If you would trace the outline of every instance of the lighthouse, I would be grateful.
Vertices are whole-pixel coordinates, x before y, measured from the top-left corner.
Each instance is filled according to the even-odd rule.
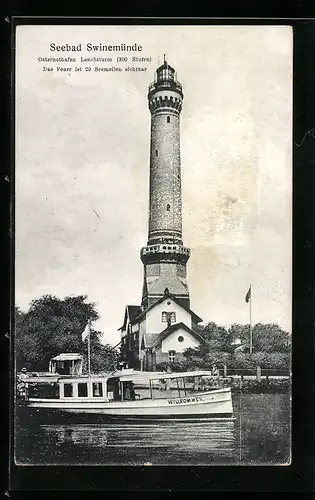
[[[139,251],[144,271],[141,305],[126,305],[121,332],[121,345],[120,362],[125,366],[146,371],[154,371],[163,363],[173,363],[183,358],[183,354],[187,348],[196,348],[205,342],[198,332],[195,326],[203,320],[190,309],[190,300],[188,288],[186,267],[191,251],[183,245],[182,228],[182,203],[180,141],[180,116],[183,104],[183,89],[177,78],[175,70],[164,58],[163,64],[156,70],[154,82],[149,85],[147,97],[151,121],[149,173],[150,177],[149,188],[148,238],[145,246]]]
[[[146,308],[153,304],[156,300],[163,296],[165,289],[178,298],[189,308],[190,302],[187,281],[186,265],[190,255],[190,250],[183,245],[182,236],[182,202],[181,179],[180,134],[180,116],[183,104],[183,89],[176,76],[175,70],[164,58],[164,63],[156,70],[154,82],[149,85],[148,94],[148,105],[151,116],[149,205],[149,221],[147,245],[141,249],[140,255],[144,266],[144,279],[142,297],[142,306]]]

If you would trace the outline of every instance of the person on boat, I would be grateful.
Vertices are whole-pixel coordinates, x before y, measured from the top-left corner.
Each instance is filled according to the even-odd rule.
[[[131,393],[129,385],[127,385],[125,391],[125,395],[124,399],[127,400],[131,400]]]
[[[17,393],[18,397],[26,398],[28,391],[28,384],[26,381],[28,374],[27,375],[27,370],[24,366],[21,370],[22,371],[18,374],[17,375]]]
[[[132,384],[131,382],[130,391],[131,400],[135,400],[136,396],[134,386],[133,382]]]
[[[20,374],[18,375],[20,380],[23,380],[27,378],[27,370],[24,366],[21,370]]]
[[[135,400],[135,394],[134,387],[132,382],[128,382],[130,383],[126,383],[125,390],[124,399],[127,400]]]

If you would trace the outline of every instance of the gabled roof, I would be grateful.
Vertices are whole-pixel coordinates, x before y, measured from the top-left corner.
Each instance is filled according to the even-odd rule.
[[[199,342],[204,343],[206,342],[204,338],[198,333],[189,328],[189,327],[182,322],[180,322],[171,325],[161,332],[158,337],[152,345],[151,347],[155,347],[159,345],[165,338],[175,331],[179,329],[183,329],[185,330],[197,339]]]
[[[246,343],[242,343],[244,344],[241,344],[235,347],[237,348],[234,348],[234,352],[236,353],[239,352],[243,352],[247,347],[248,349],[248,344]],[[234,347],[236,346],[231,346]]]
[[[145,333],[144,335],[145,347],[151,347],[159,337],[160,335],[160,333]]]
[[[170,286],[170,279],[166,276],[162,277],[150,279],[150,295],[160,297],[164,294],[165,290]],[[171,282],[171,286],[172,294],[177,297],[181,297],[182,295],[187,296],[188,291],[186,281],[177,276],[178,277],[172,277]]]
[[[164,294],[164,295],[155,302],[150,306],[139,314],[132,322],[132,324],[140,322],[145,318],[147,313],[157,305],[163,302],[166,298],[170,298],[181,307],[191,314],[192,318],[195,323],[199,323],[203,320],[189,308],[179,299],[175,296],[170,293],[166,288]]]
[[[51,361],[53,360],[56,361],[75,360],[83,359],[83,356],[78,353],[62,353],[52,358]]]
[[[135,305],[127,305],[125,309],[124,321],[123,324],[118,330],[122,330],[125,328],[127,320],[127,317],[129,317],[129,321],[133,324],[133,320],[140,314],[142,310],[141,306]]]
[[[134,318],[135,318],[140,314],[142,310],[141,306],[135,305],[129,305],[127,306],[128,310],[128,313],[130,321],[132,322]]]

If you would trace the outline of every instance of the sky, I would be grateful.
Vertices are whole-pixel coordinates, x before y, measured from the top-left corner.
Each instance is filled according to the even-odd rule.
[[[125,304],[140,304],[143,274],[140,251],[147,241],[148,219],[150,118],[147,102],[147,89],[165,53],[183,87],[184,101],[181,116],[181,148],[184,245],[192,249],[187,268],[191,307],[205,322],[212,321],[225,326],[249,323],[249,308],[245,301],[246,291],[252,285],[252,323],[276,323],[291,332],[292,174],[292,28],[282,26],[18,26],[17,31],[16,60],[16,225],[15,302],[22,310],[27,310],[31,300],[48,293],[63,298],[70,295],[88,295],[88,301],[95,302],[100,318],[93,326],[104,333],[103,341],[115,345],[120,339],[118,329],[122,324]],[[84,71],[86,64],[71,64],[73,72],[56,72],[57,64],[40,63],[37,57],[105,57],[130,56],[130,53],[88,52],[84,48],[88,42],[95,44],[141,44],[144,50],[133,55],[151,58],[151,62],[137,64],[148,69],[143,72],[96,72],[93,66],[123,66],[117,63],[91,63],[92,71]],[[51,52],[48,45],[53,42],[59,44],[82,44],[82,53]],[[54,72],[43,71],[43,66],[54,66]],[[74,72],[74,66],[82,65],[83,72]]]

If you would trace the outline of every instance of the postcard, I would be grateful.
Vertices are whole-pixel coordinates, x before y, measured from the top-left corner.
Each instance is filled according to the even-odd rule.
[[[14,335],[15,371],[15,464],[24,466],[41,465],[291,465],[291,452],[292,122],[292,74],[293,42],[292,27],[280,25],[90,25],[37,24],[16,26],[15,77],[15,306]]]

